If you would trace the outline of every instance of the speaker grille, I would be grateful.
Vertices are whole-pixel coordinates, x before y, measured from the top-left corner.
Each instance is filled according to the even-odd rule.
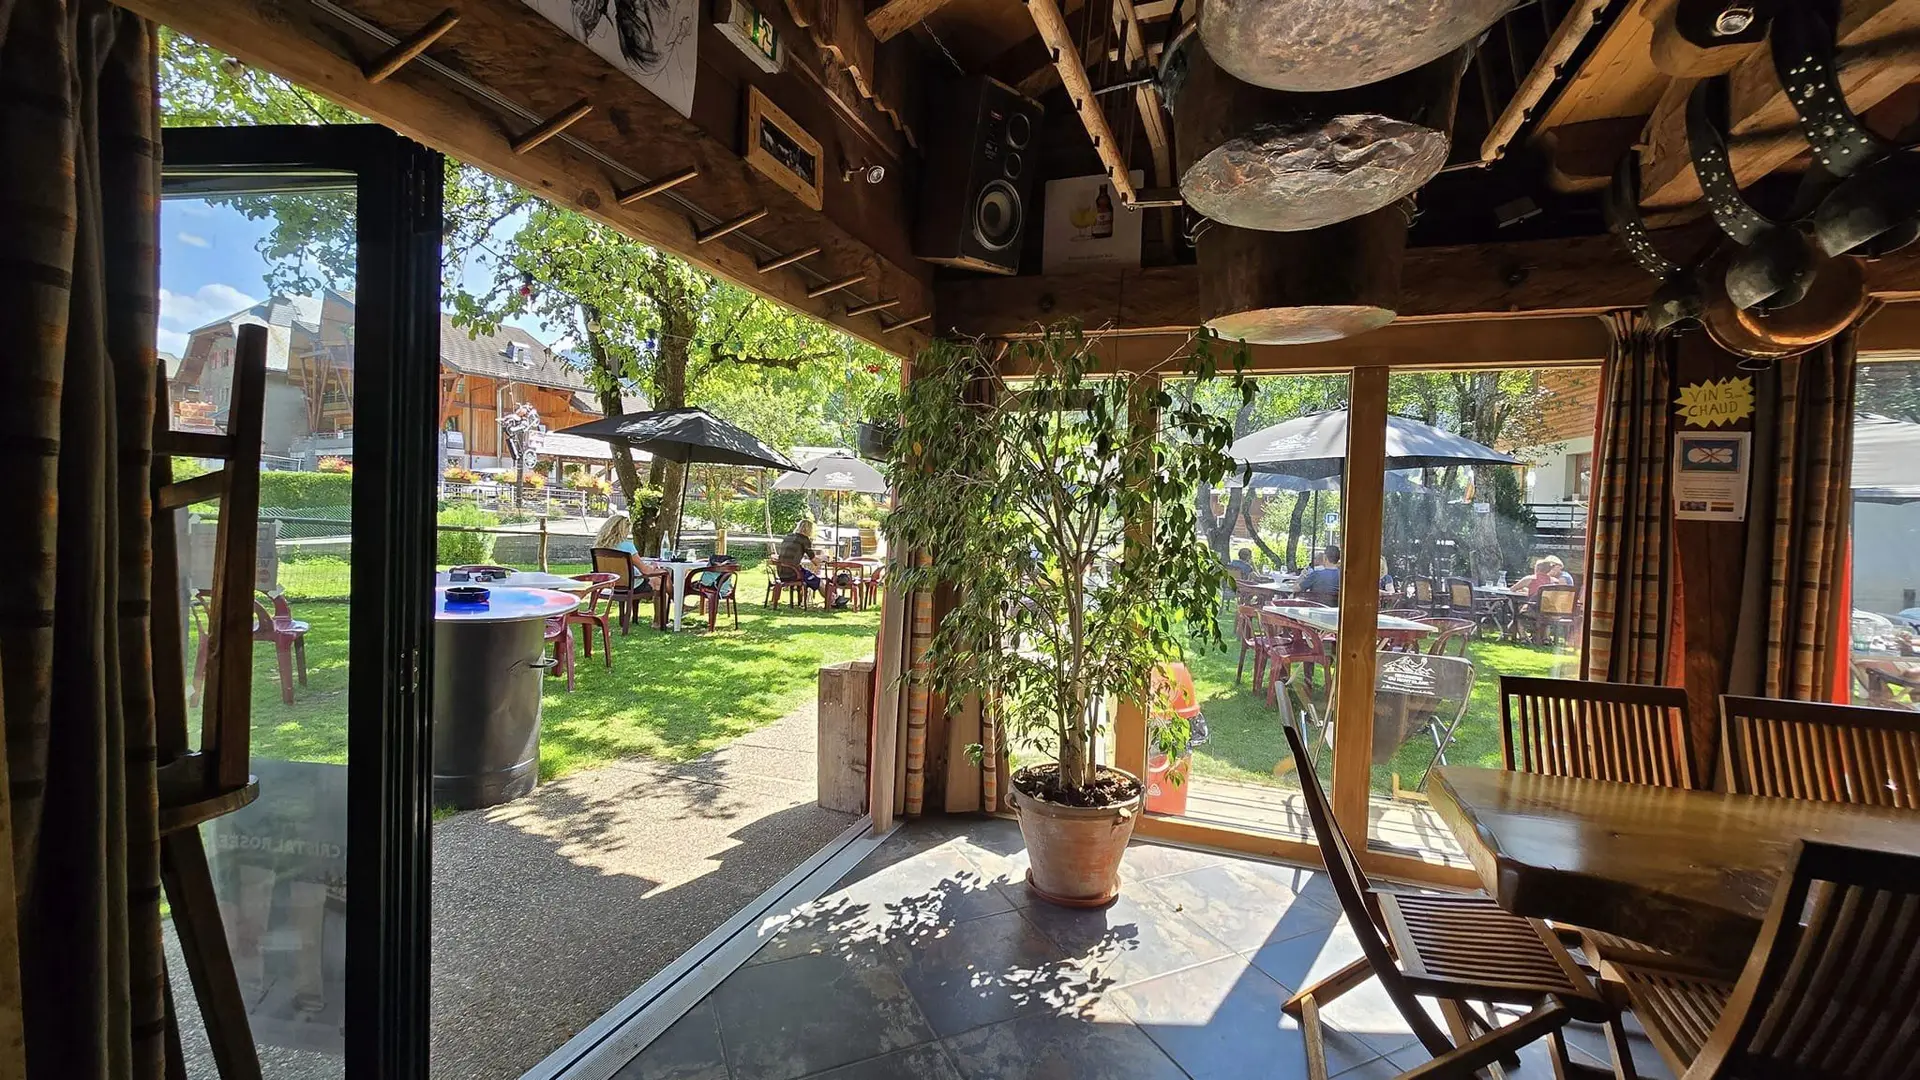
[[[1023,223],[1023,209],[1020,197],[1016,190],[1004,180],[995,179],[984,186],[975,202],[973,217],[973,231],[976,241],[984,247],[993,251],[1005,250],[1019,238]]]

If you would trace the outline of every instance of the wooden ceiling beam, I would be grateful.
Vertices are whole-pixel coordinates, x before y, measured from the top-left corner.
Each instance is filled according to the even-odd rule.
[[[1908,0],[1845,0],[1836,34],[1840,79],[1845,97],[1855,112],[1863,112],[1920,77],[1920,51],[1913,44],[1920,32],[1920,5]],[[1779,84],[1770,53],[1760,49],[1729,72],[1730,155],[1735,175],[1744,184],[1761,179],[1808,149],[1789,98]],[[1693,83],[1675,79],[1658,103],[1648,124],[1641,173],[1642,203],[1650,215],[1680,211],[1701,199],[1701,189],[1691,163],[1686,134],[1686,102]]]
[[[1629,260],[1614,237],[1602,236],[1518,243],[1408,249],[1405,255],[1398,323],[1599,313],[1646,304],[1655,281]],[[1200,323],[1199,267],[1184,266],[941,282],[936,285],[935,324],[942,332],[997,337],[1029,335],[1042,325],[1075,316],[1086,328],[1124,334],[1182,333]],[[1879,298],[1893,300],[1920,299],[1920,244],[1866,265],[1869,286]],[[1655,235],[1662,249],[1678,255],[1695,251],[1712,232],[1703,225]]]
[[[1068,95],[1070,106],[1076,110],[1108,175],[1109,181],[1124,205],[1130,205],[1136,201],[1136,194],[1129,176],[1129,166],[1088,80],[1084,63],[1076,47],[1060,6],[1055,0],[1024,0],[1043,44],[1049,49],[1053,64]]]
[[[529,122],[473,95],[416,59],[377,84],[366,79],[361,63],[386,52],[386,45],[297,0],[125,0],[124,6],[314,91],[396,131],[644,241],[682,256],[694,265],[896,354],[913,355],[929,340],[920,329],[884,336],[874,318],[848,318],[843,297],[808,297],[811,281],[796,269],[761,276],[749,236],[782,252],[818,246],[822,251],[807,265],[826,277],[865,273],[881,296],[900,297],[907,318],[931,309],[930,274],[925,266],[897,264],[748,167],[729,143],[708,134],[518,0],[470,0],[460,8],[460,20],[426,51],[536,118],[550,117],[583,100],[595,107],[561,135],[516,155],[511,144]],[[434,17],[440,0],[353,0],[345,6],[370,23],[401,33]],[[769,207],[767,218],[724,242],[696,243],[697,231],[757,207]],[[699,173],[667,195],[619,202],[641,176],[654,181],[686,167]],[[696,223],[673,200],[683,194],[714,220]],[[626,176],[576,144],[575,139],[634,173]],[[543,57],[537,66],[524,63],[528,55]]]
[[[953,0],[886,0],[866,13],[866,23],[875,38],[881,42],[885,42],[916,25],[921,21],[949,4]]]

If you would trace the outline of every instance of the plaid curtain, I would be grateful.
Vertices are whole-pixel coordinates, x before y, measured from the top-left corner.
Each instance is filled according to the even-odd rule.
[[[1590,506],[1591,553],[1588,563],[1585,672],[1589,679],[1648,684],[1665,683],[1672,609],[1672,529],[1669,497],[1671,386],[1674,353],[1671,339],[1648,332],[1638,311],[1608,315],[1613,337],[1605,373],[1605,397],[1595,457],[1597,463]]]
[[[1776,389],[1773,432],[1756,451],[1772,450],[1774,475],[1766,613],[1767,637],[1762,671],[1765,697],[1827,701],[1832,695],[1840,619],[1847,618],[1839,579],[1844,571],[1850,492],[1856,358],[1856,334],[1850,329],[1827,345],[1799,357],[1778,361],[1770,377]]]
[[[13,911],[0,936],[17,932],[18,962],[0,972],[25,1028],[0,1032],[0,1074],[62,1080],[159,1077],[163,1072],[164,1022],[153,690],[148,618],[151,548],[148,483],[154,410],[157,285],[158,118],[152,24],[99,0],[14,0],[0,5],[0,261],[8,296],[0,306],[0,431],[10,466],[0,493],[0,559],[11,579],[0,595],[0,687],[4,688],[6,824],[11,825]]]

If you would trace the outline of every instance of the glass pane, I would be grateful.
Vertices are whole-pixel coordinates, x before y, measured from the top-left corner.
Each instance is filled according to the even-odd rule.
[[[332,289],[308,276],[318,268],[264,260],[257,245],[284,215],[313,213],[319,199],[328,213],[344,215],[338,232],[351,238],[351,190],[223,198],[175,198],[164,201],[159,347],[170,378],[169,415],[175,431],[225,432],[232,408],[236,327],[259,322],[268,332],[259,519],[245,524],[257,534],[251,715],[251,769],[261,788],[256,803],[202,826],[221,913],[266,1075],[304,1079],[343,1076],[347,857],[347,710],[352,478],[353,282],[332,280]],[[184,607],[190,734],[197,744],[220,503],[209,501],[178,512],[179,578]],[[175,937],[169,928],[169,962],[191,1076],[216,1076]],[[175,458],[176,477],[220,468],[222,461]]]
[[[1299,775],[1283,733],[1283,723],[1298,723],[1313,742],[1320,739],[1331,682],[1331,660],[1342,578],[1339,551],[1343,520],[1344,427],[1350,382],[1344,374],[1261,377],[1252,406],[1244,409],[1224,385],[1200,387],[1224,414],[1233,416],[1240,444],[1259,468],[1249,486],[1234,477],[1226,489],[1204,494],[1203,537],[1236,577],[1236,591],[1222,597],[1219,616],[1225,651],[1191,647],[1184,663],[1193,683],[1192,707],[1197,707],[1191,755],[1181,761],[1150,760],[1149,813],[1309,841],[1314,836],[1299,794]],[[1323,782],[1330,782],[1330,755],[1320,751],[1316,757]],[[1177,686],[1171,702],[1182,708],[1186,699]]]
[[[1913,463],[1920,450],[1920,360],[1861,363],[1856,386],[1856,422],[1852,468],[1851,573],[1852,610],[1849,631],[1852,699],[1853,703],[1902,708],[1920,708],[1920,594],[1920,475]]]
[[[1432,861],[1468,865],[1449,829],[1431,810],[1425,795],[1430,769],[1437,764],[1498,766],[1501,759],[1499,682],[1501,675],[1580,677],[1588,501],[1601,374],[1598,367],[1557,367],[1531,370],[1400,372],[1389,379],[1388,469],[1384,496],[1379,645],[1373,706],[1370,847]]]

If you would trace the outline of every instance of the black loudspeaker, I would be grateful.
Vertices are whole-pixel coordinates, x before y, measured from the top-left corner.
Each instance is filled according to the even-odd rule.
[[[1010,275],[1017,272],[1024,235],[1033,211],[1033,180],[1037,165],[1034,142],[1040,128],[1042,106],[1000,82],[977,75],[959,82],[948,97],[950,108],[936,119],[927,150],[914,248],[917,257],[938,264]]]

